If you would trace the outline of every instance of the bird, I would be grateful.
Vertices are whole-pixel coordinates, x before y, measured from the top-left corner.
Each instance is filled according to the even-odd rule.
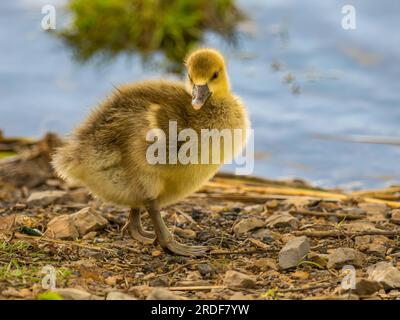
[[[131,237],[145,244],[152,243],[156,240],[163,249],[178,255],[189,256],[197,256],[205,254],[209,248],[202,246],[190,246],[178,242],[165,224],[160,212],[163,207],[178,202],[198,190],[215,175],[222,165],[245,147],[250,127],[250,122],[246,107],[240,98],[232,93],[224,56],[218,50],[210,48],[199,48],[189,53],[184,61],[187,76],[181,81],[159,80],[149,80],[118,86],[108,97],[89,113],[87,117],[72,133],[67,136],[62,146],[57,148],[52,158],[52,165],[60,178],[85,185],[92,194],[102,200],[130,209],[129,216],[123,230],[128,231]],[[206,159],[221,150],[221,163],[205,163],[193,161],[189,163],[149,163],[148,152],[151,142],[147,139],[150,131],[162,130],[168,139],[171,122],[176,124],[178,132],[188,128],[200,136],[203,130],[242,130],[246,133],[232,146],[229,141],[222,145],[202,150],[197,154],[197,161],[204,154]],[[147,231],[142,227],[141,216],[146,210],[152,223],[154,232]],[[183,147],[185,142],[179,141],[175,150],[167,148],[166,153],[171,154]],[[162,136],[153,139],[162,142]]]

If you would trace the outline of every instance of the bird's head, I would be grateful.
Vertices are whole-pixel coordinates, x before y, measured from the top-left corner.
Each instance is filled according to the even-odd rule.
[[[192,96],[192,105],[194,109],[198,110],[205,104],[210,97],[222,97],[229,93],[230,87],[223,56],[217,50],[211,49],[198,49],[188,55],[185,63],[187,70],[187,83]]]

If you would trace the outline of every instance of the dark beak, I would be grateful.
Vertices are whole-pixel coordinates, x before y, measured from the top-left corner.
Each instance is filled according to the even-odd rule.
[[[204,85],[194,85],[192,91],[192,105],[195,110],[199,110],[206,102],[212,93],[210,92],[207,84]]]

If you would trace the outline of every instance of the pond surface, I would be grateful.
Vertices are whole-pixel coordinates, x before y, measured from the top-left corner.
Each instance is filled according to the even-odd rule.
[[[321,186],[350,188],[380,187],[400,182],[400,146],[362,144],[320,139],[315,135],[363,135],[400,137],[400,18],[400,2],[391,0],[377,1],[350,1],[242,0],[237,3],[252,20],[240,26],[247,34],[239,34],[239,44],[235,49],[211,34],[206,37],[204,44],[217,47],[225,53],[229,61],[229,69],[233,90],[242,97],[249,110],[255,132],[256,160],[254,174],[270,178],[303,178]],[[40,26],[42,4],[54,4],[58,9],[58,21],[65,21],[67,14],[62,9],[63,1],[16,0],[0,2],[0,127],[6,135],[39,136],[50,130],[63,134],[69,131],[112,89],[113,85],[149,78],[176,77],[143,67],[138,57],[121,56],[107,65],[92,63],[81,65],[74,62],[71,52],[59,40],[43,31]],[[341,26],[341,7],[346,4],[354,4],[357,15],[357,30],[344,30]]]

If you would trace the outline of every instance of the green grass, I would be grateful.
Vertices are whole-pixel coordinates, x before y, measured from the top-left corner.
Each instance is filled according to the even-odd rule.
[[[171,71],[180,72],[182,68],[182,61],[190,49],[194,47],[202,40],[205,31],[209,31],[217,33],[226,39],[233,40],[235,33],[235,27],[238,21],[243,19],[243,15],[235,5],[233,0],[90,0],[70,0],[68,7],[72,15],[72,22],[70,26],[57,33],[67,44],[73,48],[77,58],[82,61],[86,61],[96,56],[104,60],[112,58],[121,52],[130,53],[139,53],[145,62],[150,60],[154,53],[161,53],[164,58],[164,63]]]
[[[12,157],[17,155],[17,153],[10,151],[0,151],[0,159],[3,158]]]
[[[56,292],[50,291],[49,291],[42,293],[38,294],[37,299],[40,300],[63,300],[63,298]]]

